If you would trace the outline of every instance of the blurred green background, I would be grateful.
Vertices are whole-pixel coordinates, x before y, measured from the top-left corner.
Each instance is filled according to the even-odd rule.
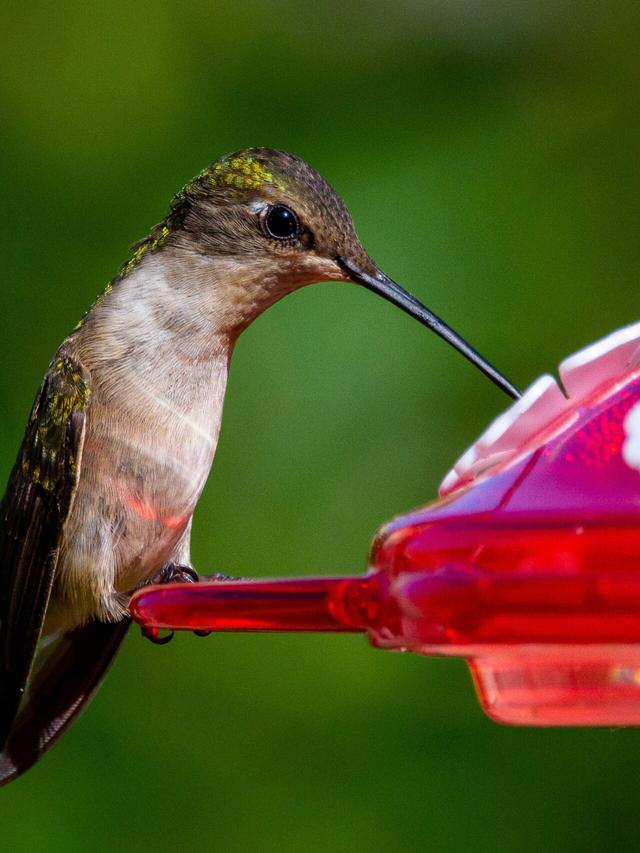
[[[2,270],[0,293],[0,472],[6,478],[14,459],[31,403],[51,354],[127,255],[129,245],[161,217],[172,194],[205,164],[238,147],[262,144],[303,155],[343,193],[367,249],[388,272],[444,317],[519,384],[525,385],[575,349],[638,317],[640,17],[638,3],[476,2],[281,3],[187,0],[177,3],[108,1],[103,4],[35,2],[3,5],[0,63]],[[238,635],[178,638],[167,647],[155,648],[132,631],[107,681],[81,720],[43,761],[0,795],[1,838],[6,850],[121,849],[255,851],[601,851],[637,849],[639,731],[521,730],[499,727],[482,717],[463,663],[374,652],[362,637]],[[449,348],[390,306],[355,287],[324,284],[298,293],[269,310],[243,337],[235,353],[218,456],[195,521],[194,556],[200,571],[261,576],[362,571],[376,527],[393,515],[431,499],[451,462],[506,404],[500,393]]]

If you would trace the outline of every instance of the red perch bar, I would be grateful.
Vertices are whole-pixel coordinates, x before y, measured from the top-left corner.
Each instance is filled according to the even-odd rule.
[[[376,647],[430,654],[463,656],[468,662],[484,709],[494,720],[519,725],[640,725],[640,324],[619,331],[566,360],[560,367],[561,386],[550,376],[542,377],[465,453],[441,486],[441,501],[393,520],[380,531],[372,546],[369,573],[363,577],[235,581],[143,588],[132,598],[132,616],[147,628],[230,631],[362,631]]]

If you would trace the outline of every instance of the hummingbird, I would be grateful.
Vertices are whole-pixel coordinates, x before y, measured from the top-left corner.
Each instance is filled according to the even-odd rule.
[[[132,592],[146,583],[199,580],[189,556],[192,515],[211,469],[219,434],[230,359],[239,334],[263,311],[289,293],[317,281],[354,282],[378,294],[442,336],[512,398],[519,390],[419,301],[383,273],[363,249],[346,206],[330,185],[299,156],[266,148],[249,148],[223,156],[196,176],[174,198],[164,219],[133,247],[129,258],[53,357],[36,398],[0,510],[0,783],[10,781],[37,761],[70,725],[97,689],[130,624],[128,604]]]

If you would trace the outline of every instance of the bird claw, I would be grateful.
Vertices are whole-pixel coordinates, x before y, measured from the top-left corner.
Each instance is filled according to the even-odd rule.
[[[152,578],[151,583],[167,584],[176,583],[198,583],[202,581],[211,582],[218,581],[239,580],[239,579],[217,572],[211,575],[200,575],[190,566],[186,566],[181,563],[168,562],[164,565],[156,575]],[[173,640],[174,632],[161,636],[158,628],[141,628],[142,636],[157,646],[163,646]],[[193,632],[197,637],[208,637],[211,631],[197,630]]]
[[[190,566],[168,561],[150,582],[160,584],[185,583],[212,582],[232,580],[240,579],[220,573],[215,573],[205,576],[201,576]],[[174,638],[174,631],[161,637],[158,628],[143,627],[141,630],[143,637],[157,645],[165,645]],[[204,630],[193,630],[194,634],[199,637],[207,637],[212,631]]]
[[[168,562],[162,568],[156,577],[153,578],[153,583],[167,584],[168,583],[196,583],[200,581],[200,575],[190,566],[172,562]]]
[[[172,630],[168,635],[160,636],[158,628],[145,627],[141,626],[141,633],[144,638],[157,645],[164,645],[170,642],[174,637],[174,633]]]

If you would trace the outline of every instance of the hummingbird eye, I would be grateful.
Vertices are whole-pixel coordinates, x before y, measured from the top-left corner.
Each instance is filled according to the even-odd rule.
[[[265,219],[265,224],[267,231],[271,237],[279,240],[290,239],[297,237],[299,233],[299,224],[295,213],[284,205],[275,205],[268,210]]]

